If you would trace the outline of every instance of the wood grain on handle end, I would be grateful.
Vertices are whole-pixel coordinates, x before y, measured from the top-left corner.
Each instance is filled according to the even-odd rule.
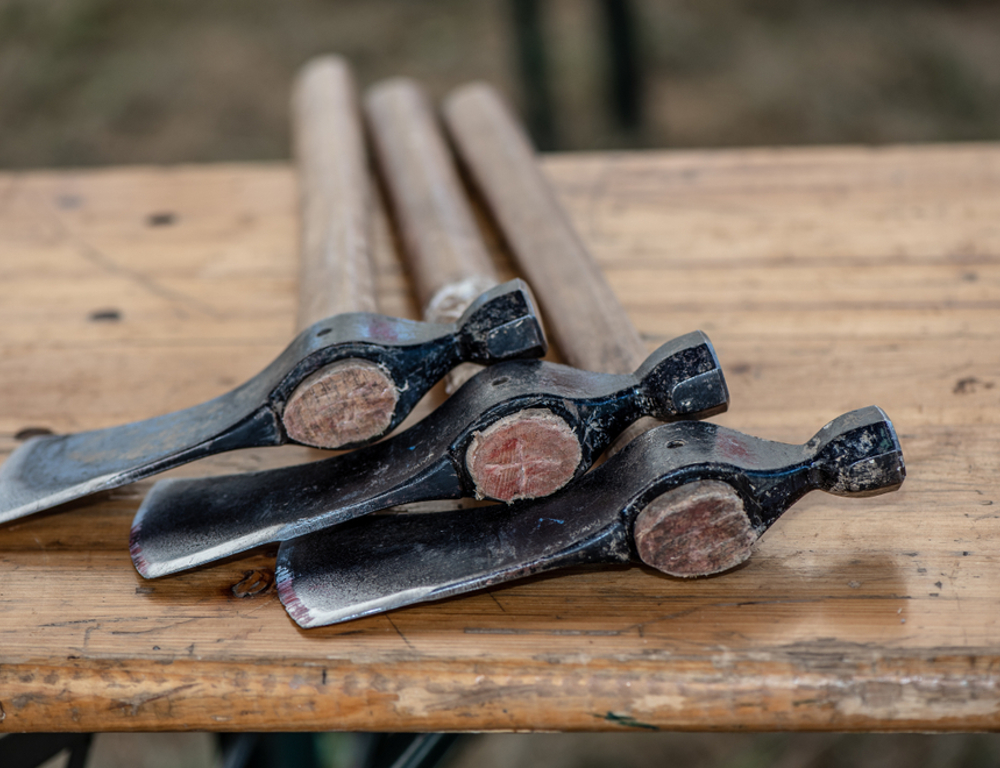
[[[389,376],[374,363],[365,360],[349,359],[335,362],[312,374],[299,385],[288,400],[282,415],[282,420],[289,437],[300,443],[314,447],[333,449],[369,440],[383,434],[390,426],[399,397],[397,387]]]
[[[299,297],[297,328],[301,331],[315,322],[338,313],[357,311],[377,312],[371,254],[371,194],[360,113],[353,79],[346,61],[334,56],[325,56],[310,61],[301,69],[295,85],[292,105],[294,146],[300,187],[301,227]]]
[[[669,575],[686,578],[710,575],[733,568],[748,559],[758,537],[745,510],[743,500],[731,486],[721,481],[703,480],[684,485],[660,495],[640,511],[634,524],[634,537],[638,555],[643,562]]]
[[[508,503],[520,499],[538,498],[553,493],[572,479],[581,461],[582,453],[576,434],[562,418],[545,409],[528,409],[505,417],[474,436],[466,455],[466,466],[476,485],[478,498],[491,498]]]

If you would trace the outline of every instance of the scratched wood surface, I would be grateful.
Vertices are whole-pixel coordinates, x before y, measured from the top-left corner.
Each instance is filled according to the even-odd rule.
[[[551,157],[544,167],[649,346],[697,327],[711,334],[728,376],[733,407],[717,421],[770,438],[801,442],[842,411],[875,403],[888,410],[901,436],[910,476],[897,494],[862,501],[810,495],[769,531],[749,564],[722,577],[682,582],[636,568],[574,571],[325,629],[301,631],[287,618],[272,589],[272,551],[150,583],[136,576],[127,554],[128,524],[149,482],[106,493],[0,529],[0,730],[319,729],[996,729],[1000,722],[1000,157],[1000,146],[690,152]],[[113,425],[204,401],[253,375],[276,355],[293,333],[296,265],[294,183],[284,164],[1,174],[0,183],[0,450],[10,452],[24,429],[78,430]],[[384,227],[377,251],[382,310],[415,317],[417,309]],[[285,447],[226,455],[174,472],[189,475],[251,469],[318,457],[320,452]]]

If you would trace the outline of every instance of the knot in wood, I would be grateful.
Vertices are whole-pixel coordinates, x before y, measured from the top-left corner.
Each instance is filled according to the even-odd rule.
[[[721,481],[705,480],[685,485],[662,494],[641,510],[635,521],[634,537],[638,555],[643,562],[669,575],[680,577],[698,577],[721,572],[740,564],[748,558],[758,537],[746,513],[742,499],[730,485]]]
[[[502,418],[481,432],[475,433],[466,454],[466,466],[475,484],[478,499],[486,497],[509,503],[515,500],[535,498],[549,495],[565,485],[574,475],[582,457],[581,448],[575,433],[562,418],[545,409],[529,409]]]

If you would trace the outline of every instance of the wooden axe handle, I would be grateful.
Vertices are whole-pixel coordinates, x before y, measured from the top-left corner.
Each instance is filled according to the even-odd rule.
[[[522,274],[527,278],[539,300],[549,330],[567,362],[587,370],[615,373],[632,373],[645,359],[648,351],[639,334],[574,229],[537,164],[535,154],[523,130],[492,86],[477,83],[459,88],[444,102],[444,120],[460,155],[493,214]]]
[[[364,105],[378,159],[403,241],[404,248],[425,320],[436,322],[453,322],[481,292],[497,284],[500,280],[476,222],[442,132],[425,93],[417,83],[405,78],[394,78],[373,86],[365,96]]]
[[[459,89],[444,102],[445,120],[460,153],[497,220],[519,266],[531,283],[546,315],[547,324],[564,356],[573,364],[590,370],[626,373],[636,369],[647,354],[644,343],[594,261],[578,237],[536,163],[529,140],[495,90],[485,84],[473,84]],[[727,566],[746,559],[751,544],[736,512],[743,510],[743,501],[734,488],[726,483],[698,483],[660,495],[648,508],[657,521],[672,519],[673,531],[683,534],[669,541],[694,541],[686,553],[688,566],[682,576],[696,576],[716,572],[723,553],[732,557]],[[609,448],[611,455],[657,423],[646,417],[628,427]],[[637,543],[658,556],[647,530],[636,530]],[[719,526],[720,513],[725,521],[737,521]]]
[[[452,320],[483,290],[498,282],[494,265],[486,249],[440,125],[422,88],[410,79],[393,79],[374,87],[364,99],[376,150],[403,237],[426,320]],[[465,459],[478,493],[507,501],[549,494],[572,478],[582,455],[578,440],[564,420],[546,410],[530,409],[512,414],[476,435]],[[551,460],[516,472],[508,471],[513,445],[520,445],[525,454],[541,453]],[[466,363],[449,375],[449,391],[453,391],[479,369]]]
[[[353,78],[345,61],[335,56],[323,56],[304,65],[296,81],[292,103],[294,149],[300,188],[301,223],[300,246],[301,258],[297,330],[301,331],[315,322],[336,314],[357,311],[377,312],[370,247],[371,194],[362,127]]]
[[[371,255],[371,193],[361,118],[353,79],[347,63],[337,56],[324,56],[306,63],[297,79],[292,97],[293,137],[300,190],[301,251],[297,329],[301,332],[319,320],[344,312],[377,312]],[[323,367],[301,382],[290,396],[281,415],[287,435],[304,444],[324,448],[335,448],[380,434],[390,423],[399,394],[390,376],[370,360],[343,359]]]

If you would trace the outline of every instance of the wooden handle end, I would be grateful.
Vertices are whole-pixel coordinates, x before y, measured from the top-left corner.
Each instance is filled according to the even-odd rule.
[[[646,564],[672,576],[690,578],[718,573],[736,566],[748,559],[758,537],[745,510],[743,500],[731,486],[721,481],[701,480],[663,493],[639,512],[634,527],[634,538],[639,557]]]
[[[333,449],[369,441],[384,434],[391,425],[399,397],[398,391],[392,379],[376,364],[366,360],[348,359],[335,362],[317,371],[302,381],[289,398],[282,415],[282,420],[289,437],[297,442],[314,447]]]
[[[372,86],[366,94],[364,105],[376,153],[397,219],[417,293],[427,320],[438,320],[427,313],[434,311],[444,295],[455,292],[468,284],[490,287],[499,283],[496,269],[486,248],[429,97],[415,81],[405,78],[393,78]],[[473,293],[466,298],[470,303],[478,293]]]
[[[474,436],[466,454],[466,466],[476,485],[477,497],[486,497],[509,503],[515,500],[546,496],[556,491],[572,479],[581,461],[582,453],[576,434],[562,418],[545,409],[527,409],[499,420]]]
[[[357,311],[377,312],[370,247],[370,189],[360,113],[353,79],[347,62],[337,56],[323,56],[309,62],[302,68],[296,81],[292,103],[294,149],[298,167],[301,207],[301,261],[298,329],[302,330],[317,321],[338,313]]]
[[[444,121],[459,154],[492,213],[519,268],[535,290],[544,311],[547,328],[568,363],[588,370],[617,373],[632,373],[648,355],[645,344],[576,231],[539,166],[527,135],[496,90],[484,84],[477,83],[460,87],[446,99],[443,109]]]

